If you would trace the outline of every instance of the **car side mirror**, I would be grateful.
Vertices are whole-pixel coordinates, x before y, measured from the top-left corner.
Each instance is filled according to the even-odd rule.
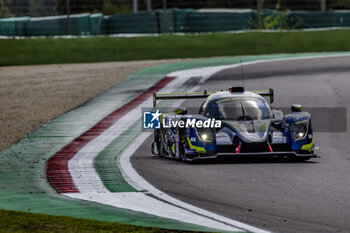
[[[294,112],[299,112],[303,111],[303,109],[302,105],[298,104],[293,104],[291,107],[291,111]]]
[[[174,111],[175,114],[179,115],[183,115],[187,114],[187,109],[178,108],[177,107]]]

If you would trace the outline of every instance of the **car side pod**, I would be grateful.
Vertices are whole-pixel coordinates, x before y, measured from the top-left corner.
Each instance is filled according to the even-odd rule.
[[[153,142],[151,148],[152,154],[157,155],[159,155],[158,149],[156,144],[157,143]]]

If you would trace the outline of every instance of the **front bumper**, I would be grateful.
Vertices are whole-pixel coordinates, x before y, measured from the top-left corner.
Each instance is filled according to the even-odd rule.
[[[294,151],[282,151],[280,152],[263,152],[243,153],[220,153],[209,155],[203,154],[199,154],[190,159],[193,160],[214,159],[221,158],[236,158],[253,157],[257,158],[262,157],[286,157],[307,158],[318,158],[317,154],[300,154]]]

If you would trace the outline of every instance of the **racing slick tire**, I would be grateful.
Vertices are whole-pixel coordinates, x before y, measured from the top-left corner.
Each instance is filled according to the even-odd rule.
[[[187,161],[187,157],[185,151],[185,147],[184,143],[185,145],[184,132],[182,131],[177,132],[179,133],[179,137],[180,139],[178,143],[179,155],[179,160],[183,162],[186,162]]]
[[[180,141],[179,146],[179,157],[180,161],[185,162],[187,158],[184,150],[184,147],[181,143]]]
[[[161,135],[160,135],[161,133],[159,129],[157,131],[156,129],[154,135],[154,139],[155,141],[157,146],[158,152],[159,157],[165,157],[165,151],[164,146],[161,140]]]

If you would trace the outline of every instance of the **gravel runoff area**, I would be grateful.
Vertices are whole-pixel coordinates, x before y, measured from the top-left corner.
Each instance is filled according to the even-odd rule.
[[[92,98],[120,82],[129,75],[135,72],[151,66],[178,62],[184,60],[176,59],[171,60],[144,61],[130,62],[117,62],[78,64],[49,65],[0,67],[0,150],[3,150],[28,134],[34,131],[50,120],[74,108],[83,104]]]

